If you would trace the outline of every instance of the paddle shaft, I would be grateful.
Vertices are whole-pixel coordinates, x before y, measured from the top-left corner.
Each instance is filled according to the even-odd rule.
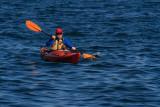
[[[50,37],[53,36],[47,33],[42,30],[42,33]]]

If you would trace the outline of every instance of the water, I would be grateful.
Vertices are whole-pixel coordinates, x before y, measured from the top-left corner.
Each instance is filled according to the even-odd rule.
[[[0,58],[0,107],[159,107],[160,103],[160,54],[160,2],[157,0],[77,0],[30,0],[18,0],[14,1],[10,0],[1,0],[0,3],[0,47],[1,51]],[[77,64],[52,63],[43,61],[40,57],[39,48],[50,38],[40,33],[36,33],[28,30],[25,25],[25,20],[29,19],[32,20],[42,27],[43,30],[53,35],[56,26],[61,26],[64,30],[64,36],[70,38],[77,47],[88,53],[97,54],[98,56],[96,61],[86,60],[82,60]]]

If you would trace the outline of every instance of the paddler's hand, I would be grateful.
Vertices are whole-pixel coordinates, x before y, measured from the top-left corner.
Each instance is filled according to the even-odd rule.
[[[51,40],[53,40],[57,39],[56,38],[55,34],[54,36],[53,34],[51,38],[53,39]]]
[[[40,49],[40,52],[45,52],[49,49],[43,47],[43,48]]]
[[[72,50],[76,50],[76,47],[72,47]]]

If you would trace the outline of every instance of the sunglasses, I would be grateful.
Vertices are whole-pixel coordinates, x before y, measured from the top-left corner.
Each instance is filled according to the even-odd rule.
[[[62,33],[55,33],[58,35],[62,35]]]

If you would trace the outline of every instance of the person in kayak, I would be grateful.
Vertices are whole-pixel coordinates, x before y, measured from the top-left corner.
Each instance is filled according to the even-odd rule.
[[[50,50],[68,50],[66,49],[72,50],[76,50],[76,47],[74,47],[70,40],[66,38],[63,37],[63,31],[61,27],[57,27],[55,31],[55,35],[51,36],[51,38],[46,42],[46,46],[49,47]]]

